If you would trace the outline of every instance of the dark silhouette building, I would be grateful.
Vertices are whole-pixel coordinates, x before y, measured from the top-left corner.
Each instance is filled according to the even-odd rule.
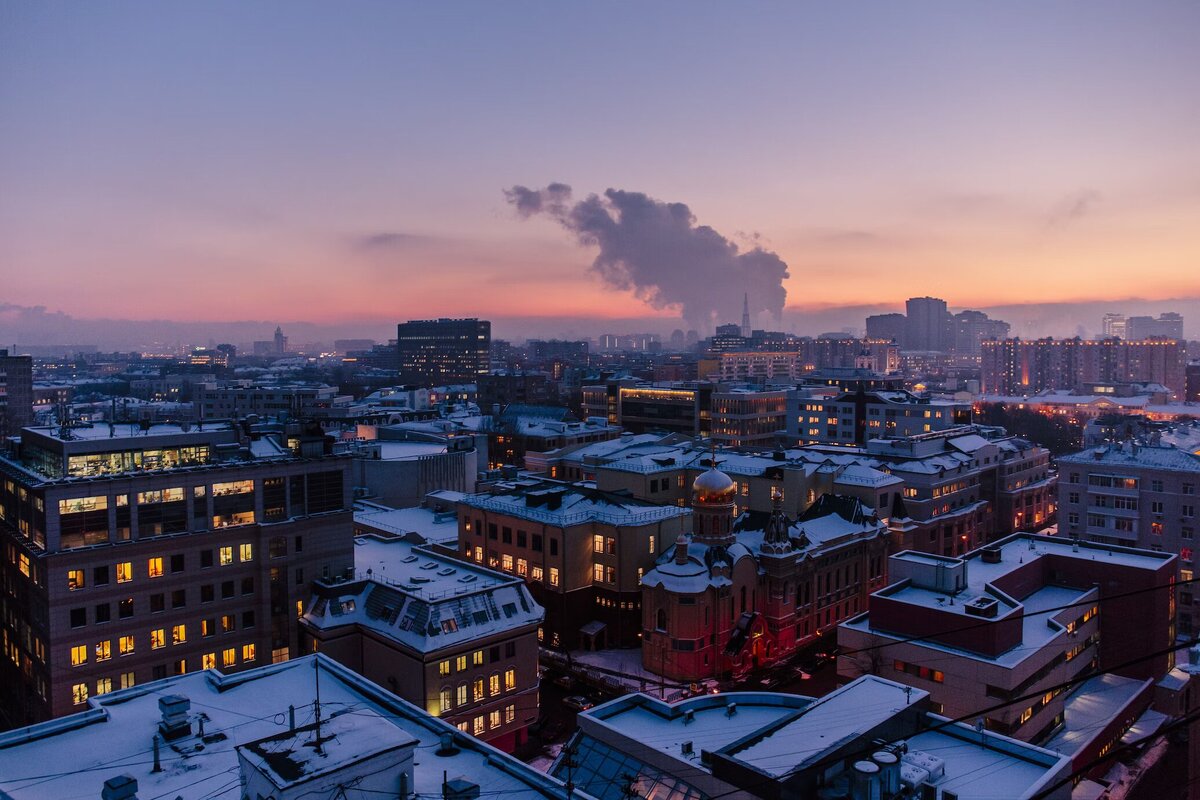
[[[28,356],[9,355],[7,350],[0,349],[0,436],[10,436],[17,435],[21,428],[33,424],[32,358]]]
[[[440,319],[434,320],[415,320],[397,325],[397,360],[401,382],[433,386],[457,383],[472,383],[489,371],[489,354],[491,339],[491,325],[489,321],[475,319]]]

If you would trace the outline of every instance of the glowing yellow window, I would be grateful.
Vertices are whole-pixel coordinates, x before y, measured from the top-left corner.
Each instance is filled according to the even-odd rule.
[[[80,645],[71,647],[71,666],[78,666],[86,664],[88,659],[88,649],[86,645]]]
[[[172,644],[175,645],[183,644],[187,641],[186,624],[179,624],[172,627]]]
[[[129,655],[135,653],[135,641],[133,635],[128,635],[119,637],[119,644],[118,651],[121,656]]]
[[[67,572],[68,589],[72,591],[85,588],[86,582],[84,570],[80,569],[74,569]]]
[[[237,658],[236,648],[227,648],[222,651],[222,666],[227,667],[234,666],[236,663],[236,656]]]
[[[165,630],[160,628],[152,630],[150,636],[152,649],[159,649],[165,646]]]
[[[202,655],[201,661],[202,669],[211,669],[216,667],[216,658],[215,653],[207,653]]]
[[[156,557],[148,559],[148,575],[151,579],[163,576],[163,557]]]
[[[242,543],[239,548],[239,560],[242,562],[248,562],[253,560],[253,545],[250,543]]]
[[[233,550],[232,546],[223,546],[219,548],[219,561],[222,566],[233,563]]]
[[[132,579],[132,566],[131,562],[121,562],[116,565],[116,575],[117,583],[121,583],[130,582]]]
[[[480,666],[484,664],[484,653],[482,650],[478,650],[473,653],[472,657],[473,665]]]
[[[95,657],[97,662],[111,660],[111,640],[104,640],[95,644]]]
[[[252,662],[256,660],[256,645],[252,643],[243,645],[242,650],[242,658],[243,662]]]
[[[506,670],[504,677],[505,690],[508,691],[515,689],[515,669],[511,668]]]
[[[88,698],[88,689],[86,684],[80,683],[72,686],[72,691],[73,703],[76,705],[80,705],[86,703]]]
[[[106,694],[112,691],[112,677],[105,677],[97,680],[96,695],[101,695]]]

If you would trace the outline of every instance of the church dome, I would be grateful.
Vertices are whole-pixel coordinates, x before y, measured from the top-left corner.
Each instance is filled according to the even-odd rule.
[[[698,476],[693,484],[693,491],[696,502],[703,504],[725,504],[733,502],[736,495],[736,483],[723,472],[713,467]]]

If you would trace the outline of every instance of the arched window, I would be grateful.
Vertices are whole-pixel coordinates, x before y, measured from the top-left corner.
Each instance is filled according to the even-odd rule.
[[[656,629],[659,631],[666,632],[667,628],[667,615],[665,609],[660,608],[657,612],[656,621]]]

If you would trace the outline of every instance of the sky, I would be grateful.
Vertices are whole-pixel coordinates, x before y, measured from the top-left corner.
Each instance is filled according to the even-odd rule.
[[[657,211],[684,204],[682,236],[702,234],[733,255],[777,256],[788,315],[839,307],[897,307],[912,294],[943,296],[954,307],[1200,297],[1200,46],[1200,4],[1185,2],[522,3],[114,2],[103,3],[7,2],[0,9],[0,300],[85,318],[208,320],[305,320],[331,326],[435,316],[624,320],[660,318],[666,327],[684,326],[669,281],[709,292],[714,321],[740,316],[741,289],[679,256],[647,285],[633,262],[671,256],[625,250],[610,258],[594,229],[554,213],[524,213],[506,192],[561,183],[619,224],[621,209],[609,197],[641,196]],[[777,312],[747,278],[758,323],[770,327]]]

